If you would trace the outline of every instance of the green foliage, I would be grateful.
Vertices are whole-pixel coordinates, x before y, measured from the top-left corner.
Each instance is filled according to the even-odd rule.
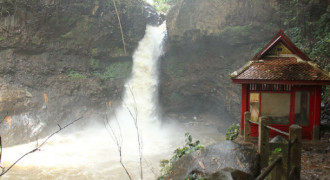
[[[72,37],[73,32],[71,31],[67,32],[66,34],[62,35],[61,34],[61,38],[67,39],[68,38]]]
[[[169,172],[172,167],[172,163],[168,160],[162,160],[160,163],[161,170],[160,171],[162,175],[163,176],[158,177],[157,180],[162,180],[166,177],[164,176],[167,176]]]
[[[93,57],[97,55],[99,50],[97,49],[99,48],[94,48],[91,50],[91,54]]]
[[[269,162],[271,162],[275,159],[280,155],[281,155],[282,151],[282,148],[275,148],[272,152],[271,150],[271,155],[269,157]]]
[[[252,24],[248,24],[246,25],[232,26],[228,26],[223,29],[223,30],[213,35],[218,36],[228,36],[232,37],[232,41],[233,40],[236,42],[240,42],[243,38],[248,36],[253,30],[254,26]]]
[[[200,141],[198,140],[194,142],[192,141],[192,137],[189,133],[185,133],[186,141],[185,139],[186,143],[185,146],[181,147],[183,148],[178,148],[174,151],[174,155],[171,159],[171,162],[175,162],[176,161],[183,156],[192,152],[202,149],[203,147],[200,143]]]
[[[232,140],[236,139],[239,133],[239,131],[240,125],[238,124],[232,124],[228,129],[226,133],[226,140]]]
[[[0,35],[0,41],[4,40],[3,39]]]
[[[282,149],[280,148],[275,148],[273,152],[273,154],[278,154],[282,152]]]
[[[12,14],[14,10],[16,2],[16,0],[0,0],[0,16],[7,16]]]
[[[329,103],[330,101],[329,102],[330,98],[330,86],[323,86],[322,91],[322,101],[327,102]]]
[[[177,78],[177,77],[181,77],[183,76],[185,71],[184,58],[179,57],[179,58],[172,57],[165,60],[164,63],[165,71],[168,75],[173,76]]]
[[[71,79],[83,79],[87,78],[87,76],[80,73],[76,71],[72,70],[71,70],[68,75]]]
[[[131,70],[132,63],[127,61],[125,62],[117,62],[113,63],[109,66],[108,66],[103,74],[99,74],[102,79],[107,80],[111,80],[111,81],[116,79],[125,78],[130,74]]]
[[[69,39],[73,39],[78,42],[83,42],[85,43],[91,40],[89,39],[90,35],[90,34],[94,33],[93,30],[94,25],[93,23],[93,19],[87,16],[83,16],[79,17],[74,16],[70,17],[64,16],[59,19],[60,23],[64,24],[62,25],[73,26],[74,24],[74,27],[69,29],[71,30],[69,31],[64,34],[60,36],[61,40]],[[54,23],[52,24],[57,24],[57,19],[54,18],[54,19],[49,20]]]
[[[297,5],[299,1],[295,0],[292,4],[297,8],[291,8],[289,9],[296,9],[296,12],[291,15],[295,17],[299,15],[304,17],[300,17],[300,21],[294,19],[288,20],[290,21],[286,26],[286,32],[295,45],[299,48],[317,64],[323,69],[330,71],[330,66],[329,61],[330,53],[329,49],[330,45],[330,14],[329,9],[320,16],[320,18],[314,20],[310,18],[310,14],[314,12],[301,12]],[[330,96],[330,87],[326,87],[322,89],[322,101],[329,102]],[[321,112],[321,117],[327,117],[326,111]],[[323,109],[329,109],[330,103],[325,103],[326,107]],[[291,16],[287,13],[291,12],[286,12],[288,18]],[[305,8],[301,8],[302,10]]]
[[[173,163],[175,163],[178,159],[187,154],[189,154],[196,151],[201,149],[205,147],[199,143],[201,142],[198,140],[197,139],[194,143],[192,137],[188,132],[184,134],[186,138],[185,143],[186,141],[185,145],[181,148],[177,148],[174,152],[174,154],[170,160],[162,160],[160,163],[162,177],[161,175],[157,180],[163,180],[165,176],[167,176],[169,172],[169,171],[172,167]]]
[[[89,63],[91,67],[94,71],[99,68],[99,61],[97,59],[91,58],[89,62]]]
[[[122,48],[118,48],[120,47],[116,48],[112,53],[114,53],[111,55],[116,56],[121,56],[126,55],[125,52],[126,51]]]
[[[290,23],[286,29],[286,32],[295,45],[299,48],[303,50],[312,60],[323,68],[329,71],[330,67],[328,60],[330,56],[329,46],[330,42],[330,33],[329,35],[330,27],[330,23],[328,23],[330,20],[330,12],[327,12],[322,15],[320,19],[313,21],[311,19],[305,18],[304,23],[294,24],[294,20]]]
[[[169,11],[170,7],[174,5],[178,0],[154,0],[154,5],[158,12],[159,11],[165,13],[167,13]]]

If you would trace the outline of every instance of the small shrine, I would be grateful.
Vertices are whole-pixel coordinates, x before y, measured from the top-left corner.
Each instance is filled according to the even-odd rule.
[[[258,122],[259,117],[268,115],[271,126],[288,133],[290,125],[297,124],[301,126],[303,139],[319,139],[320,114],[321,106],[321,86],[330,85],[330,77],[329,73],[319,68],[319,66],[313,63],[310,58],[303,53],[300,49],[296,47],[284,32],[281,29],[272,40],[244,66],[231,74],[232,83],[237,84],[242,84],[241,111],[241,133],[244,129],[244,113],[248,111],[251,113],[251,121]],[[258,137],[258,125],[251,123],[251,137]],[[269,132],[271,137],[279,134],[271,129]]]

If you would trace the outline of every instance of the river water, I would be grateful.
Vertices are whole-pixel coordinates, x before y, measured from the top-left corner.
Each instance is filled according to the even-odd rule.
[[[158,61],[162,53],[162,46],[164,37],[166,33],[165,23],[159,27],[147,26],[145,36],[140,42],[133,56],[133,65],[132,74],[126,83],[121,106],[117,107],[109,116],[109,119],[105,121],[96,121],[91,119],[90,122],[86,128],[79,129],[72,126],[60,133],[56,135],[39,151],[29,155],[24,158],[11,170],[1,179],[25,179],[29,180],[42,179],[108,179],[121,180],[129,179],[123,168],[119,162],[120,158],[119,153],[120,152],[124,164],[133,179],[141,179],[140,166],[140,157],[142,157],[143,180],[156,179],[160,172],[159,162],[163,159],[169,159],[176,148],[184,144],[184,136],[185,132],[190,132],[193,136],[205,144],[211,144],[224,139],[217,131],[214,124],[210,124],[206,125],[202,122],[196,125],[197,120],[190,123],[161,123],[158,106]],[[23,154],[36,147],[36,142],[5,148],[3,152],[2,164],[7,167],[11,164]],[[44,140],[40,138],[39,143]]]

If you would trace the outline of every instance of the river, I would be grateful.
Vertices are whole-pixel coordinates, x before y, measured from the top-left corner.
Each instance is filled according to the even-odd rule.
[[[172,123],[163,124],[159,114],[158,97],[158,70],[159,60],[162,54],[163,39],[166,34],[165,24],[158,27],[147,26],[145,36],[140,42],[133,56],[133,65],[131,77],[127,81],[125,85],[125,91],[123,95],[122,104],[109,114],[109,121],[98,121],[91,119],[86,127],[81,129],[74,125],[57,134],[44,146],[39,151],[29,155],[24,158],[11,170],[1,179],[29,179],[112,179],[116,180],[129,179],[126,173],[120,163],[120,153],[124,164],[133,179],[141,179],[140,164],[140,157],[142,157],[143,180],[156,179],[159,175],[160,168],[159,164],[161,160],[170,158],[176,148],[184,144],[184,136],[185,132],[190,132],[193,136],[205,144],[211,144],[224,139],[219,133],[214,124],[210,123],[206,124],[201,120],[196,119],[190,122],[182,123],[175,123],[175,120],[167,121]],[[3,149],[3,156],[2,163],[6,168],[23,154],[36,147],[36,145],[44,140],[39,138],[38,142],[34,142],[11,147]]]

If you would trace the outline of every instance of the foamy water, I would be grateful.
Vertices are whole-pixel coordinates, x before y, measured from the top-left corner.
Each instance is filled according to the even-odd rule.
[[[161,27],[155,27],[147,26],[145,36],[139,43],[139,45],[133,56],[133,66],[131,78],[126,82],[122,105],[115,110],[115,114],[108,121],[106,129],[102,123],[82,130],[56,136],[46,145],[40,151],[26,157],[21,161],[17,165],[5,178],[6,179],[76,179],[127,179],[127,175],[119,163],[119,155],[118,146],[122,147],[121,151],[124,164],[128,168],[129,172],[134,179],[140,178],[140,157],[142,157],[143,173],[145,179],[155,179],[159,172],[158,165],[159,161],[169,155],[173,148],[170,144],[169,139],[169,132],[161,129],[157,106],[158,78],[157,68],[158,64],[158,60],[162,53],[162,43],[165,33],[165,23]],[[15,161],[22,154],[35,147],[37,143],[31,143],[4,149],[3,156],[4,165],[8,167],[10,163]],[[113,129],[115,133],[111,133]]]
[[[7,175],[2,179],[128,179],[124,171],[120,165],[117,147],[112,140],[104,127],[100,125],[92,128],[62,135],[57,135],[39,151],[27,156],[18,163],[13,170],[9,171]],[[173,150],[175,145],[160,136],[167,134],[161,134],[158,130],[157,134],[148,134],[148,140],[144,141],[143,154],[143,162],[145,179],[155,179],[159,170],[158,165],[160,160],[168,158]],[[123,143],[123,161],[134,179],[139,179],[139,154],[136,144],[136,140],[133,135],[131,140],[127,136]],[[3,149],[3,161],[6,168],[23,154],[35,147],[36,143],[32,143],[26,144]],[[132,135],[131,132],[123,131]]]
[[[165,33],[165,23],[161,27],[155,27],[147,26],[145,36],[140,42],[133,56],[133,66],[131,78],[126,82],[122,105],[115,110],[107,123],[95,123],[83,129],[79,130],[70,127],[63,132],[54,136],[41,150],[27,156],[23,159],[10,171],[1,179],[105,179],[124,180],[129,178],[119,163],[119,156],[118,145],[122,147],[122,154],[123,162],[127,168],[133,179],[140,179],[140,157],[142,154],[143,174],[143,178],[147,180],[156,178],[159,174],[159,162],[163,159],[169,159],[176,148],[183,145],[184,141],[184,132],[190,131],[185,127],[181,127],[176,124],[172,125],[161,125],[158,112],[158,62],[159,58],[162,54],[162,43]],[[23,154],[36,147],[36,142],[26,144],[3,149],[3,164],[7,167]],[[205,138],[208,144],[214,143],[216,139],[221,137],[210,138],[210,134],[205,133],[201,136],[193,136],[203,141]],[[216,130],[212,131],[208,130],[209,133],[216,134]],[[96,120],[91,119],[90,122],[96,122]],[[39,142],[43,142],[42,138]]]

